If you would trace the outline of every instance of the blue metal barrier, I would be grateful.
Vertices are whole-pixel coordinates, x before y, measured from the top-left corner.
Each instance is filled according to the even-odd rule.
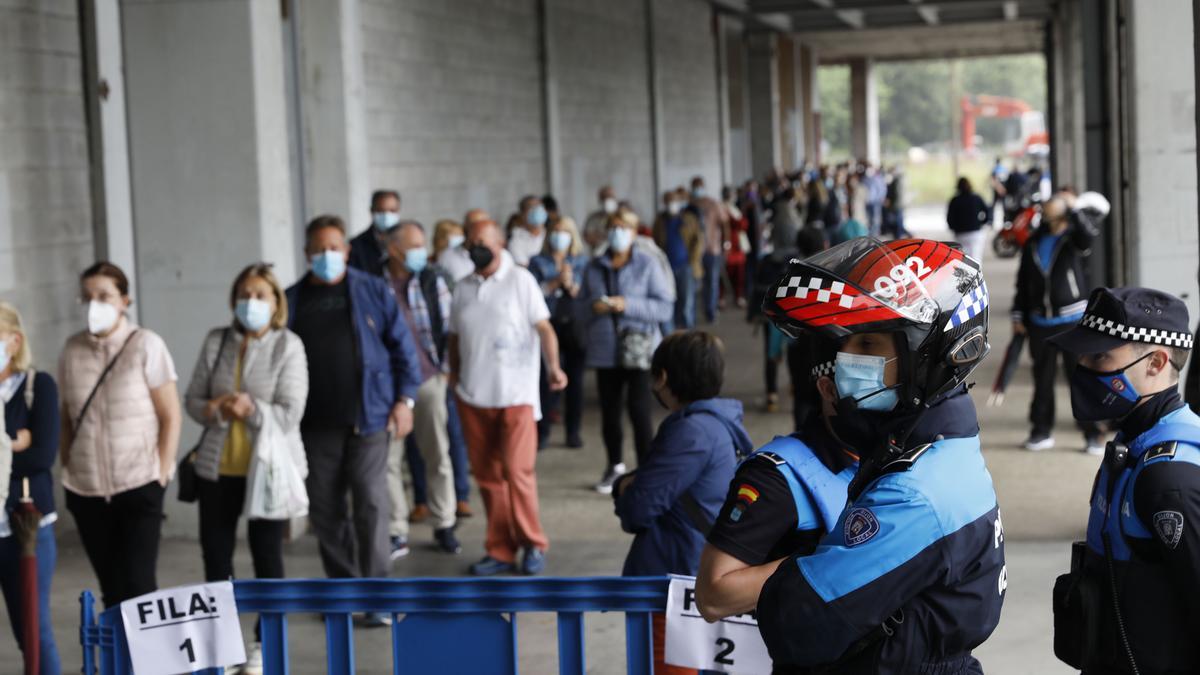
[[[324,615],[328,674],[354,674],[353,614],[367,612],[384,612],[393,614],[392,635],[393,673],[455,672],[518,673],[516,625],[519,612],[557,612],[559,672],[565,675],[582,675],[585,671],[584,612],[625,612],[627,672],[633,675],[652,675],[651,614],[665,610],[668,585],[667,577],[592,577],[566,578],[262,580],[233,581],[238,613],[259,613],[265,674],[288,674],[287,614],[300,613]],[[128,675],[132,669],[119,608],[109,608],[96,616],[94,596],[85,590],[81,597],[81,636],[84,675]],[[469,640],[470,649],[463,649],[465,639]],[[220,670],[202,671],[219,675]]]

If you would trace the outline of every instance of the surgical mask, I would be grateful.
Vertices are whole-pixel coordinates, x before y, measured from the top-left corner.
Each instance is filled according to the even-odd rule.
[[[621,227],[613,227],[608,234],[608,244],[610,249],[617,253],[624,253],[631,248],[633,241],[633,232],[627,228]]]
[[[860,410],[889,411],[897,406],[898,396],[896,388],[890,388],[884,384],[885,367],[889,360],[879,356],[852,354],[838,351],[835,362],[835,381],[840,398],[852,398]]]
[[[385,232],[398,224],[401,218],[398,213],[387,211],[389,212],[377,212],[373,213],[373,224],[376,229],[381,232]]]
[[[572,242],[572,238],[569,232],[557,231],[550,234],[549,240],[551,249],[556,252],[562,252],[568,250]]]
[[[447,239],[447,247],[451,249],[456,248],[462,245],[466,238],[462,235],[450,235]]]
[[[670,201],[667,206],[668,214],[674,216],[679,214],[683,207],[682,203],[678,201]]]
[[[1149,352],[1126,366],[1116,370],[1104,372],[1077,365],[1071,374],[1070,378],[1072,411],[1075,418],[1080,421],[1120,420],[1132,412],[1141,399],[1150,395],[1140,395],[1126,374],[1127,370],[1154,353]]]
[[[10,346],[8,341],[0,340],[0,372],[3,372],[8,366],[11,361],[11,356],[9,353]]]
[[[319,278],[328,283],[332,283],[345,273],[346,263],[343,253],[334,249],[313,255],[311,259],[312,271]]]
[[[241,325],[252,333],[256,333],[264,329],[269,324],[271,317],[270,303],[254,298],[237,300],[235,307],[235,316]]]
[[[404,256],[404,263],[406,268],[413,274],[418,274],[426,267],[428,258],[428,250],[422,246],[406,250]]]
[[[602,205],[603,210],[606,214],[610,215],[614,214],[618,210],[619,204],[615,198],[607,198],[603,200]]]
[[[527,222],[534,227],[542,227],[546,222],[548,218],[548,213],[544,207],[544,206],[539,205],[531,209],[527,215]]]
[[[115,305],[95,300],[88,302],[87,311],[87,319],[88,331],[94,335],[100,335],[108,332],[117,324],[121,313]]]
[[[485,269],[494,261],[495,255],[492,250],[485,246],[481,245],[473,245],[468,251],[470,259],[475,266],[476,271],[479,272]]]
[[[696,199],[704,199],[707,195],[706,189],[703,187],[697,187],[692,189],[692,196]]]

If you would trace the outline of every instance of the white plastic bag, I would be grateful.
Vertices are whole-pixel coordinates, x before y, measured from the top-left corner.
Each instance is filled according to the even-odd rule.
[[[254,443],[254,449],[249,468],[247,484],[247,517],[253,519],[285,520],[307,515],[309,502],[302,472],[294,460],[288,435],[282,433],[271,414],[266,413]]]
[[[8,514],[4,506],[8,498],[11,474],[12,456],[12,441],[7,433],[2,406],[0,406],[0,534],[9,532],[8,519]]]

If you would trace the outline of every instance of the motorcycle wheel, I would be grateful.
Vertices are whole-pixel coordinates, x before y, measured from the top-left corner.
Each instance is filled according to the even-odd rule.
[[[995,254],[1001,258],[1010,258],[1014,256],[1018,253],[1019,249],[1015,242],[1004,236],[1002,232],[992,238],[992,247]]]

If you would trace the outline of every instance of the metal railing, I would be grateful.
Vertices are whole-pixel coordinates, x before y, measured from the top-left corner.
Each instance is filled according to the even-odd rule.
[[[559,672],[564,675],[584,675],[585,665],[584,612],[625,612],[627,672],[633,675],[651,675],[653,668],[651,615],[665,610],[668,585],[667,577],[586,577],[574,578],[334,579],[247,580],[233,582],[238,612],[260,614],[264,672],[270,675],[289,673],[287,614],[323,614],[325,628],[327,673],[337,675],[355,673],[353,618],[358,612],[392,613],[392,673],[459,672],[518,673],[517,614],[524,612],[553,612],[557,614]],[[86,590],[81,595],[81,636],[84,675],[127,675],[132,669],[119,607],[110,608],[96,616],[94,595]],[[220,674],[219,668],[202,672]]]

